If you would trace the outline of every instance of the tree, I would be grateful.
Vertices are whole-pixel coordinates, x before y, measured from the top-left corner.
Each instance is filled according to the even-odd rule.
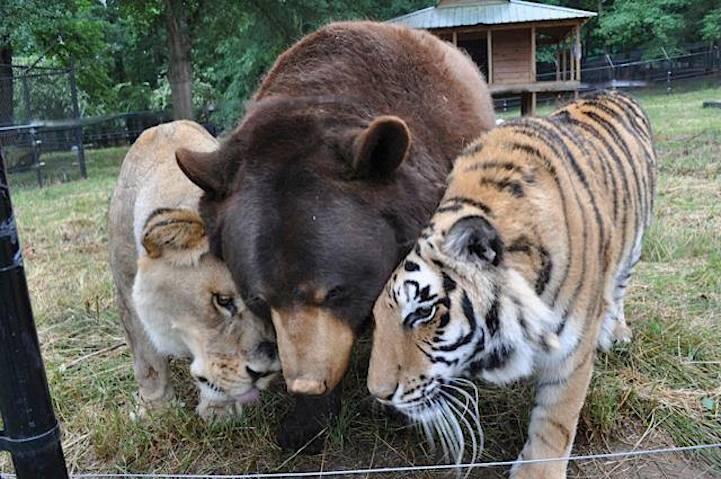
[[[193,118],[192,103],[192,78],[191,43],[186,6],[183,0],[164,0],[165,9],[164,13],[167,31],[167,41],[169,54],[168,73],[168,78],[171,87],[173,113],[174,119],[189,119]]]
[[[2,64],[12,64],[17,57],[23,58],[26,63],[42,62],[40,64],[62,67],[67,67],[73,58],[84,59],[84,67],[78,76],[78,83],[81,90],[102,92],[108,89],[110,83],[106,73],[107,55],[103,54],[106,47],[103,33],[105,25],[99,14],[104,7],[99,3],[92,0],[1,0],[0,5],[0,53]],[[13,105],[13,83],[18,80],[7,66],[0,70],[0,123],[12,123],[14,118]]]
[[[11,65],[12,61],[12,46],[10,40],[9,35],[0,36],[0,126],[12,125],[14,122],[13,108],[14,88],[13,70]]]
[[[706,39],[711,40],[719,38],[721,14],[721,1],[717,0],[708,1],[694,0],[616,0],[600,19],[599,32],[605,44],[612,49],[625,50],[632,48],[644,48],[652,51],[664,48],[668,53],[686,44],[696,42]]]

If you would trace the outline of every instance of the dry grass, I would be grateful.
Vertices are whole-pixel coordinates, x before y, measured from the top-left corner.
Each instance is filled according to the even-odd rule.
[[[274,443],[274,430],[289,404],[279,385],[241,420],[207,425],[193,415],[193,395],[181,362],[173,368],[185,404],[139,422],[131,419],[136,408],[130,356],[114,308],[106,251],[106,209],[124,149],[114,149],[88,153],[89,179],[40,189],[21,187],[13,191],[34,308],[57,414],[64,426],[64,447],[71,470],[77,471],[208,473],[307,470],[434,463],[437,459],[412,429],[382,411],[369,399],[364,384],[368,339],[363,340],[348,378],[342,416],[332,427],[322,455],[308,457],[280,451]],[[626,308],[635,333],[634,342],[598,359],[593,385],[581,419],[576,450],[598,452],[672,444],[683,445],[721,441],[721,223],[721,111],[701,108],[701,100],[720,97],[719,81],[675,91],[671,96],[659,91],[639,95],[656,129],[661,166],[657,221],[646,242],[643,260],[638,269]],[[505,389],[484,389],[481,407],[486,437],[485,459],[513,459],[522,445],[529,411],[529,387],[518,385]],[[721,477],[721,456],[716,452],[694,458],[670,457],[586,464],[570,468],[573,477]],[[393,476],[429,478],[443,476],[428,473]],[[11,468],[7,456],[0,457],[0,471]],[[488,477],[503,477],[500,471],[488,471]]]

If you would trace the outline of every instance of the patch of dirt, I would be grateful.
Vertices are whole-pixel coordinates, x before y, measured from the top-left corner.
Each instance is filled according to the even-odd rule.
[[[591,460],[569,464],[568,479],[717,479],[721,478],[721,468],[707,463],[689,453],[682,452],[599,460]],[[625,431],[619,431],[615,440],[607,445],[606,452],[619,452],[665,448],[674,446],[672,439],[659,428],[645,429],[639,424],[628,424]],[[574,449],[574,455],[599,453],[590,448],[588,437],[582,437],[580,431]]]

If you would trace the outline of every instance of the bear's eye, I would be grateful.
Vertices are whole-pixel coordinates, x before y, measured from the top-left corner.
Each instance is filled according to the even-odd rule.
[[[224,295],[219,293],[214,293],[212,297],[213,298],[213,302],[217,309],[221,310],[221,308],[227,311],[231,316],[235,316],[237,314],[238,310],[233,297],[228,295]]]
[[[337,286],[329,290],[324,300],[326,302],[331,302],[341,300],[347,296],[347,289],[341,286]]]
[[[427,322],[431,320],[435,316],[436,310],[436,306],[434,305],[432,306],[423,306],[417,309],[411,313],[407,315],[404,321],[404,325],[408,327],[413,327],[419,324]]]

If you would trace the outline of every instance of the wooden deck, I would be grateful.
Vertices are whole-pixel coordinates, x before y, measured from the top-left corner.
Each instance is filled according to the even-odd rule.
[[[498,84],[490,84],[489,88],[491,95],[502,94],[513,94],[536,93],[552,92],[575,91],[584,88],[585,85],[579,81],[573,80],[568,80],[564,81],[540,81],[528,83]]]

